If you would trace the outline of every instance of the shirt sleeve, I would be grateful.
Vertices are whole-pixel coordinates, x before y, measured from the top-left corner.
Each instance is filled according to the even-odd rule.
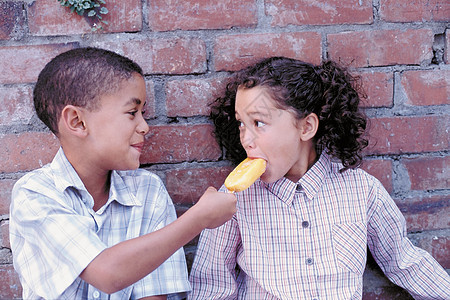
[[[220,227],[213,229],[207,229],[202,232],[199,241],[196,254],[190,276],[190,280],[192,287],[192,291],[187,299],[237,299],[236,265],[237,265],[236,259],[239,245],[241,244],[239,230],[236,219],[232,219]]]
[[[447,273],[431,255],[424,250],[414,246],[407,237],[406,222],[403,216],[393,200],[379,182],[376,182],[373,192],[373,201],[369,206],[368,243],[369,248],[374,258],[385,274],[392,282],[404,288],[416,299],[450,299],[450,277]]]
[[[95,226],[92,219],[78,214],[71,209],[62,205],[53,198],[58,196],[55,190],[45,195],[22,187],[16,187],[13,192],[10,216],[10,234],[15,268],[22,280],[39,296],[49,299],[56,299],[68,288],[85,268],[106,246],[98,237],[94,230]]]
[[[187,267],[183,248],[180,248],[154,271],[142,279],[135,283],[133,288],[132,299],[137,299],[149,296],[158,295],[168,295],[168,299],[185,299],[187,291],[190,291],[190,285],[188,279]],[[176,212],[172,201],[167,191],[158,177],[153,187],[158,192],[144,191],[138,191],[144,193],[146,197],[155,197],[149,202],[157,202],[157,205],[151,207],[151,211],[143,212],[149,217],[144,234],[158,230],[166,226],[176,220]]]

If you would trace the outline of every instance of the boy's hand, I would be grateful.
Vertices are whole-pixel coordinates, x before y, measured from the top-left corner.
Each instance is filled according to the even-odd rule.
[[[231,193],[218,192],[215,188],[209,187],[201,197],[195,206],[197,206],[202,218],[199,222],[202,222],[205,228],[209,228],[211,229],[219,226],[223,224],[227,221],[232,218],[236,211],[236,206],[237,200],[235,195]]]

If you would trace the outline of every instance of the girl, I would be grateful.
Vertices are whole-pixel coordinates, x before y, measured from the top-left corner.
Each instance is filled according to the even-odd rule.
[[[219,228],[202,231],[190,278],[193,289],[189,299],[362,299],[363,276],[367,255],[367,244],[375,259],[390,280],[406,289],[416,298],[450,299],[450,278],[444,269],[426,252],[412,245],[406,236],[405,220],[389,195],[376,178],[357,168],[362,158],[362,151],[368,144],[364,137],[366,118],[358,107],[360,100],[355,82],[346,70],[331,62],[316,66],[293,59],[273,57],[238,72],[227,87],[224,97],[217,99],[212,109],[211,117],[214,122],[216,136],[220,144],[226,148],[227,158],[238,164],[245,156],[267,160],[266,172],[249,189],[236,194],[238,199],[237,212],[232,219]]]

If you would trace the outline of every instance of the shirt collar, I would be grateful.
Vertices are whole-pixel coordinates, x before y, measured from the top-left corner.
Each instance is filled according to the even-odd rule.
[[[329,155],[324,151],[323,151],[317,162],[304,174],[300,180],[296,183],[284,177],[273,183],[263,183],[264,186],[273,194],[279,198],[279,199],[287,204],[292,204],[293,196],[299,185],[301,190],[305,192],[307,198],[312,200],[319,191],[320,187],[326,179],[331,168],[331,161]]]
[[[89,194],[84,184],[71,164],[66,157],[61,146],[50,165],[52,171],[56,189],[62,193],[68,188],[73,188],[77,190],[81,193],[86,193],[90,197],[82,197],[83,202],[89,207],[93,207],[93,199]],[[120,173],[116,171],[111,171],[111,182],[109,198],[107,203],[101,209],[105,208],[114,200],[125,206],[140,206],[142,204],[130,190],[125,183]]]

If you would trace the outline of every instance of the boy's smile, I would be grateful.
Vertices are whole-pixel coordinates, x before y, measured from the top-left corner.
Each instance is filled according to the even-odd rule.
[[[295,182],[299,180],[307,170],[310,164],[309,160],[310,152],[314,149],[310,140],[306,141],[302,140],[301,129],[296,125],[301,122],[292,113],[287,110],[281,109],[276,106],[276,102],[271,98],[264,88],[258,86],[249,89],[239,88],[236,95],[236,102],[235,106],[236,118],[240,123],[240,139],[248,157],[257,157],[265,159],[267,162],[266,172],[261,176],[261,180],[270,183],[275,181],[285,176],[289,179]]]

